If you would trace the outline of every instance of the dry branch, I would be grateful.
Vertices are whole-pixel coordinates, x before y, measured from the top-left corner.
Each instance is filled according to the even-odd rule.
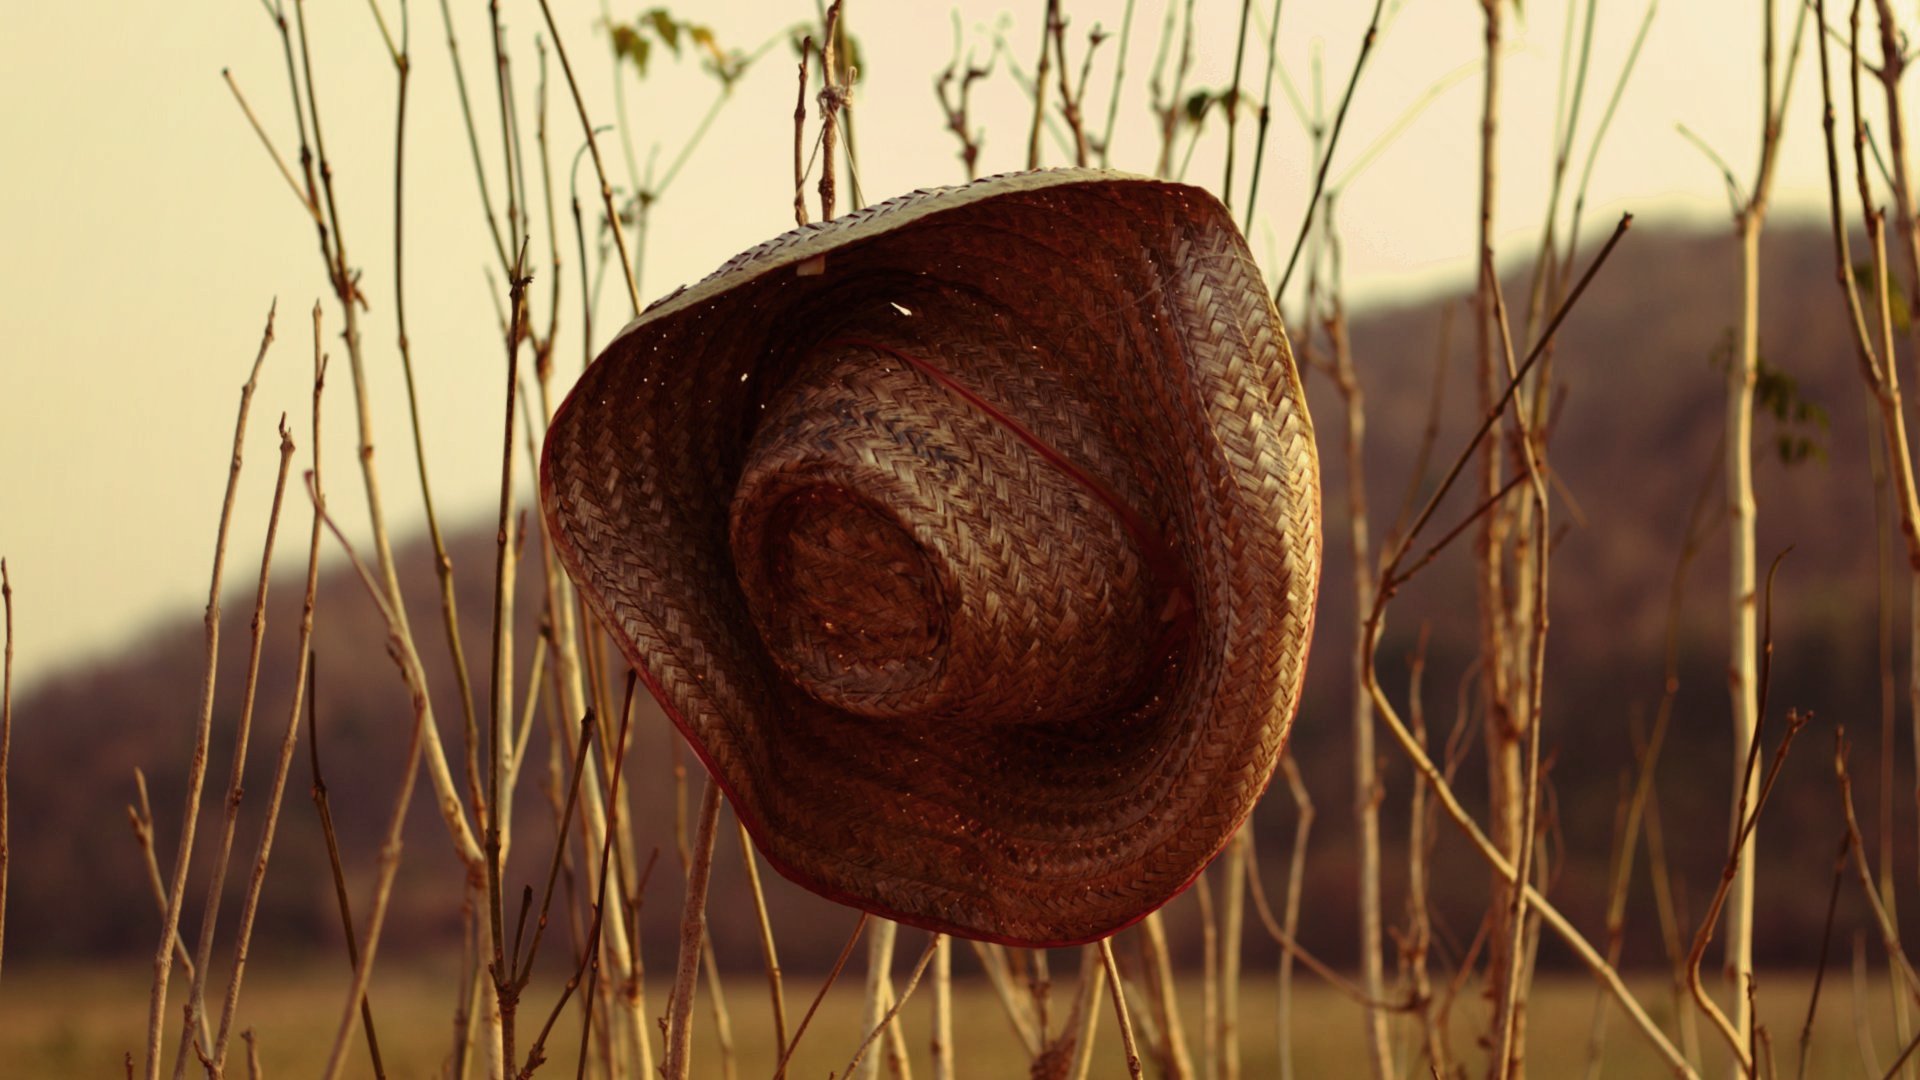
[[[148,1021],[145,1070],[148,1080],[158,1080],[166,1001],[172,959],[198,817],[209,748],[219,641],[220,595],[229,527],[242,466],[245,431],[258,375],[274,336],[273,325],[277,301],[268,313],[262,339],[247,380],[242,387],[225,494],[219,516],[209,594],[205,615],[206,665],[202,678],[199,717],[189,769],[182,829],[171,878],[162,931],[154,959],[154,973]]]
[[[188,1015],[177,1050],[174,1071],[175,1080],[185,1075],[188,1047],[193,1044],[194,1016],[205,1016],[205,980],[210,967],[215,929],[240,811],[247,749],[256,696],[266,623],[266,611],[273,550],[290,467],[295,448],[283,414],[280,423],[280,460],[267,526],[251,623],[251,643],[242,706],[234,739],[229,787],[226,798],[222,832],[208,887],[196,957],[196,971],[190,982]]]

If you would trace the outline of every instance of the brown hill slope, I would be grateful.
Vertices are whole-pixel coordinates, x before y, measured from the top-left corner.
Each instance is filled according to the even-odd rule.
[[[1642,226],[1626,242],[1563,332],[1554,373],[1566,392],[1553,433],[1553,460],[1569,497],[1554,512],[1569,527],[1556,550],[1547,708],[1558,826],[1556,895],[1584,926],[1598,933],[1616,786],[1630,759],[1628,716],[1652,711],[1660,693],[1666,598],[1690,507],[1718,453],[1722,378],[1714,362],[1736,311],[1736,248],[1724,233],[1663,232]],[[1843,720],[1855,728],[1863,817],[1874,820],[1878,702],[1873,515],[1865,416],[1821,233],[1783,225],[1768,235],[1763,334],[1765,356],[1831,417],[1830,428],[1759,423],[1767,448],[1758,468],[1762,560],[1793,544],[1775,598],[1774,720],[1788,704],[1818,713],[1764,828],[1760,941],[1772,960],[1806,960],[1816,948],[1830,856],[1839,827],[1825,724]],[[149,949],[158,921],[124,816],[136,766],[150,777],[166,856],[176,828],[201,659],[197,617],[186,613],[124,656],[45,679],[17,708],[11,950],[45,956]],[[317,640],[321,732],[335,809],[355,875],[366,879],[404,743],[408,707],[371,608],[352,577],[336,565],[323,579]],[[1326,472],[1329,563],[1314,665],[1294,744],[1319,807],[1306,903],[1306,929],[1329,956],[1346,956],[1353,938],[1345,647],[1352,617],[1344,543],[1340,409],[1318,378],[1310,388]],[[1717,531],[1690,572],[1680,630],[1681,689],[1661,781],[1669,845],[1697,910],[1719,870],[1730,769],[1724,672],[1724,534]],[[1404,498],[1430,399],[1440,301],[1366,313],[1355,325],[1356,355],[1369,406],[1367,461],[1377,536]],[[1451,723],[1475,624],[1462,547],[1427,570],[1396,604],[1380,664],[1398,694],[1407,650],[1422,622],[1433,628],[1426,703],[1437,729]],[[302,752],[259,931],[273,949],[328,947],[338,934]],[[459,873],[425,797],[416,800],[390,942],[434,947],[457,936]],[[670,954],[679,882],[670,840],[672,739],[656,712],[646,711],[636,737],[636,801],[643,841],[663,851],[645,921],[662,957]],[[249,853],[288,698],[298,586],[290,576],[277,583],[239,847]],[[786,960],[797,968],[831,960],[849,917],[778,882],[772,887]],[[446,745],[460,746],[429,559],[418,542],[401,554],[415,624],[438,687]],[[469,656],[485,656],[492,556],[488,529],[464,533],[454,547]],[[1485,899],[1485,872],[1443,827],[1438,898],[1453,934],[1468,938]],[[728,962],[757,962],[735,854],[729,849],[714,890],[715,944]],[[1460,320],[1437,455],[1444,464],[1474,423],[1466,318]],[[222,731],[232,727],[245,660],[246,603],[229,601],[217,715]],[[1260,809],[1268,888],[1279,889],[1292,808],[1278,791]],[[1383,742],[1389,845],[1403,837],[1409,770]],[[525,813],[513,880],[531,879],[551,834],[541,815]],[[1789,467],[1771,448],[1780,433],[1817,440],[1823,454]],[[1651,908],[1638,906],[1634,956],[1653,958]],[[1903,873],[1911,870],[1913,822],[1897,815]],[[228,750],[217,742],[208,786],[224,785]],[[1480,801],[1475,755],[1459,783],[1471,803]],[[1444,526],[1468,508],[1459,498],[1437,518]],[[538,608],[528,580],[519,610]]]

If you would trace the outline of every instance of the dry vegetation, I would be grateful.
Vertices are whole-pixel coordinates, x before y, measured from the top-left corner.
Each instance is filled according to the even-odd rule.
[[[1899,334],[1920,355],[1920,243],[1899,92],[1907,45],[1885,0],[1836,24],[1823,5],[1794,7],[1786,35],[1765,0],[1747,21],[1761,29],[1763,137],[1751,186],[1725,171],[1744,284],[1727,373],[1723,488],[1706,490],[1698,519],[1727,521],[1733,796],[1719,887],[1693,917],[1675,897],[1653,781],[1672,719],[1675,662],[1617,802],[1602,925],[1580,926],[1562,912],[1545,715],[1552,560],[1570,508],[1554,470],[1556,334],[1629,230],[1582,243],[1585,185],[1633,59],[1608,82],[1588,69],[1595,0],[1572,6],[1550,169],[1555,196],[1536,251],[1495,252],[1504,0],[1485,0],[1472,402],[1443,439],[1439,392],[1399,505],[1370,508],[1365,380],[1349,324],[1338,212],[1340,190],[1372,157],[1342,144],[1347,109],[1398,6],[1378,0],[1355,29],[1356,58],[1332,112],[1298,105],[1316,181],[1273,293],[1308,379],[1326,379],[1343,408],[1320,416],[1324,456],[1343,460],[1344,489],[1326,494],[1351,574],[1326,599],[1353,612],[1345,640],[1320,640],[1319,661],[1348,669],[1353,806],[1321,806],[1291,759],[1280,770],[1297,826],[1289,836],[1240,835],[1192,891],[1204,942],[1199,973],[1177,973],[1161,915],[1101,945],[1054,954],[965,946],[862,917],[826,980],[785,976],[754,853],[713,785],[677,766],[669,851],[647,850],[630,787],[659,779],[634,767],[635,679],[577,597],[519,496],[573,360],[610,337],[593,303],[612,270],[639,311],[649,219],[751,65],[763,62],[666,8],[605,24],[590,57],[541,0],[542,35],[507,35],[495,2],[481,55],[463,53],[445,0],[439,14],[461,101],[463,126],[494,260],[503,396],[489,643],[464,640],[450,549],[434,509],[405,323],[404,172],[415,17],[403,0],[373,0],[371,23],[394,69],[394,233],[387,262],[348,254],[355,208],[337,200],[325,137],[327,56],[310,54],[301,0],[264,0],[293,105],[287,126],[264,123],[238,82],[231,92],[312,225],[333,296],[304,320],[270,312],[252,369],[311,351],[310,436],[283,422],[268,554],[281,516],[311,512],[303,616],[292,633],[266,623],[271,564],[261,558],[241,719],[228,747],[213,738],[223,576],[255,382],[243,389],[206,610],[201,705],[180,817],[157,818],[177,846],[157,852],[152,808],[132,812],[160,915],[144,1031],[125,1023],[133,1004],[91,975],[36,973],[48,991],[0,1020],[0,1041],[29,1074],[105,1067],[92,1047],[111,1042],[138,1071],[490,1076],[808,1075],[1265,1076],[1353,1071],[1362,1037],[1373,1076],[1588,1073],[1910,1071],[1920,980],[1901,947],[1885,779],[1879,830],[1864,835],[1855,814],[1845,735],[1769,698],[1768,588],[1755,543],[1753,413],[1768,384],[1759,349],[1761,234],[1795,71],[1811,48],[1825,98],[1835,269],[1880,439],[1874,473],[1883,542],[1908,556],[1911,718],[1920,723],[1920,514],[1899,380]],[[962,55],[931,77],[967,178],[977,170],[982,131],[968,94],[981,80],[1015,79],[1028,95],[1027,164],[1136,164],[1178,176],[1203,137],[1227,141],[1219,197],[1252,220],[1269,141],[1294,137],[1274,94],[1282,4],[1238,4],[1230,86],[1193,89],[1194,0],[1127,8],[1118,33],[1076,27],[1063,0],[1033,0],[986,62]],[[365,587],[411,705],[404,753],[376,851],[337,851],[321,748],[297,752],[308,715],[319,564],[329,529]],[[1835,1003],[1826,941],[1818,974],[1773,982],[1752,971],[1760,817],[1791,755],[1831,755],[1830,796],[1846,809],[1838,863],[1798,874],[1869,902],[1890,979],[1871,979],[1857,950],[1851,1014]],[[313,787],[325,827],[351,977],[308,978],[297,966],[244,978],[284,793],[299,768]],[[795,34],[799,84],[793,157],[795,219],[834,217],[844,196],[858,208],[858,14],[837,1]],[[1403,655],[1382,655],[1388,612],[1453,545],[1469,545],[1478,631],[1452,728],[1431,722],[1422,682],[1428,635]],[[638,168],[625,103],[583,99],[576,66],[610,63],[637,77],[667,52],[697,57],[714,80],[711,108],[664,170]],[[428,800],[461,875],[462,955],[444,964],[382,959],[383,929],[397,901],[407,821]],[[396,452],[375,452],[369,366],[397,359],[406,371],[414,440],[405,470],[423,494],[440,601],[431,616],[408,608],[381,493]],[[1358,972],[1338,972],[1298,944],[1315,814],[1353,815]],[[724,979],[704,913],[715,860],[745,861],[765,979]],[[243,774],[261,656],[270,649],[298,658],[270,783],[249,789]],[[1482,921],[1456,941],[1431,918],[1435,846],[1445,832],[1490,880]],[[1160,145],[1112,146],[1131,34],[1160,29],[1148,84]],[[645,957],[638,909],[663,861],[681,874],[676,955]],[[352,409],[360,438],[358,476],[319,474],[321,406]],[[1667,948],[1665,972],[1621,975],[1627,908],[1643,898]],[[4,910],[13,634],[11,585],[0,562],[8,650],[0,729],[0,910]],[[391,350],[363,340],[358,316],[373,289],[399,314]],[[329,501],[364,501],[374,543],[356,552],[328,516]],[[1382,820],[1387,757],[1410,776],[1405,821]],[[1531,270],[1521,296],[1502,287],[1495,256],[1521,256]],[[234,764],[221,802],[205,799],[206,768],[219,752]],[[1543,949],[1571,959],[1589,978],[1534,976]],[[1461,791],[1461,766],[1478,738],[1487,793]],[[229,872],[246,880],[232,927],[220,925]],[[428,676],[428,652],[452,665],[455,693],[441,693]],[[1280,945],[1277,968],[1250,970],[1244,958],[1268,939]],[[1687,529],[1674,589],[1711,531]],[[1881,760],[1890,758],[1897,703],[1888,697]],[[243,989],[259,1031],[235,1029]],[[1611,92],[1597,125],[1582,103]]]

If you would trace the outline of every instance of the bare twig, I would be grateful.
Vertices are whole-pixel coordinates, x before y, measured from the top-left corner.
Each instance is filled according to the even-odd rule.
[[[968,54],[962,73],[962,41],[960,16],[957,10],[953,14],[955,41],[955,54],[949,64],[934,81],[935,92],[945,114],[948,128],[961,143],[960,157],[968,180],[975,180],[983,133],[973,130],[969,114],[969,100],[974,83],[990,75],[994,57],[983,67],[975,64]],[[798,166],[799,136],[796,132],[796,169]],[[958,80],[953,97],[948,95]]]
[[[1373,11],[1333,124],[1325,152],[1321,157],[1309,203],[1293,248],[1274,294],[1275,305],[1280,303],[1313,223],[1325,186],[1327,174],[1358,82],[1378,38],[1384,0],[1375,0]]]
[[[851,1078],[869,1047],[895,1024],[898,1013],[919,983],[935,953],[939,935],[930,935],[926,945],[898,998],[869,1030],[867,1036],[857,1048],[852,1058],[840,1075]]]
[[[806,114],[806,93],[808,86],[808,61],[812,51],[812,37],[808,36],[803,38],[798,69],[798,90],[794,115],[794,143],[793,162],[794,184],[794,208],[796,224],[803,227],[809,223],[804,189],[805,171],[803,155]]]
[[[818,100],[821,117],[822,174],[818,188],[822,220],[830,222],[836,215],[835,153],[837,145],[839,114],[845,91],[836,81],[836,40],[842,0],[835,0],[827,9],[821,44],[821,59],[822,87]]]
[[[953,1016],[951,978],[951,937],[942,933],[936,937],[934,968],[934,995],[931,1052],[934,1080],[955,1080],[952,1021]]]
[[[1012,1027],[1030,1058],[1038,1056],[1042,1049],[1042,1034],[1036,1030],[1036,1022],[1029,1008],[1017,997],[1001,946],[976,941],[970,942],[991,987],[1000,1001]]]
[[[1130,32],[1135,6],[1134,0],[1126,0],[1117,51],[1113,86],[1109,97],[1107,119],[1097,147],[1101,169],[1108,167],[1111,147],[1130,40]]]
[[[1256,209],[1260,178],[1265,155],[1267,134],[1270,124],[1273,78],[1279,67],[1277,48],[1278,34],[1281,18],[1282,0],[1274,0],[1274,9],[1268,27],[1266,69],[1258,118],[1254,155],[1246,205],[1242,223],[1243,231],[1250,231]]]
[[[155,952],[145,1063],[147,1080],[157,1080],[161,1066],[160,1059],[168,983],[199,811],[210,740],[219,639],[220,596],[229,527],[243,461],[245,431],[259,372],[274,337],[273,326],[276,304],[270,307],[258,352],[241,392],[225,495],[219,517],[208,602],[205,613],[206,664],[202,679],[199,717],[189,769],[182,829],[173,870],[161,936]]]
[[[501,1017],[504,1071],[511,1073],[515,1069],[514,1022],[518,993],[503,931],[504,900],[501,876],[508,838],[510,793],[501,786],[512,735],[512,621],[515,560],[509,534],[513,497],[513,470],[520,342],[526,323],[526,242],[521,242],[510,287],[511,316],[505,343],[507,380],[500,491],[496,537],[496,565],[492,636],[492,689],[489,724],[487,811],[484,820],[493,980]]]
[[[1797,1076],[1804,1078],[1811,1048],[1812,1028],[1816,1017],[1829,956],[1836,909],[1845,870],[1851,853],[1852,835],[1848,832],[1842,836],[1834,866],[1833,878],[1824,922],[1820,956],[1809,998],[1807,1013],[1799,1038]]]
[[[615,238],[632,310],[637,315],[640,310],[639,290],[623,231],[619,227],[619,216],[613,202],[613,194],[595,138],[597,130],[590,121],[583,98],[547,0],[541,0],[541,9],[571,91],[590,153],[600,182],[602,201]]]
[[[1074,163],[1078,168],[1088,165],[1089,140],[1085,130],[1082,114],[1082,105],[1087,77],[1095,51],[1104,38],[1096,25],[1083,64],[1077,93],[1069,79],[1070,70],[1066,54],[1065,33],[1067,21],[1058,11],[1058,0],[1049,0],[1052,5],[1048,28],[1059,65],[1058,78],[1061,99],[1060,112],[1073,138]]]
[[[1098,944],[1120,1031],[1129,1075],[1132,1080],[1141,1080],[1142,1074],[1141,1062],[1119,977],[1112,952],[1110,939],[1102,939]]]
[[[679,964],[668,1016],[669,1023],[663,1072],[667,1080],[686,1080],[691,1058],[692,1003],[706,927],[705,903],[712,862],[720,800],[719,786],[709,777],[703,791],[682,919]]]
[[[1039,165],[1040,134],[1045,113],[1045,102],[1051,55],[1050,32],[1058,18],[1059,0],[1047,0],[1040,36],[1040,51],[1033,82],[1034,112],[1028,142],[1026,164],[1028,170],[1038,169]]]
[[[439,0],[465,130],[476,177],[478,182],[483,212],[492,240],[500,268],[504,271],[509,265],[507,247],[494,212],[481,156],[462,64],[447,0]]]
[[[262,144],[289,185],[304,210],[318,222],[320,218],[320,208],[301,187],[283,158],[262,126],[233,78],[229,69],[223,68],[221,73],[234,97]]]
[[[1852,851],[1852,859],[1889,958],[1889,965],[1899,976],[1911,995],[1920,997],[1920,975],[1904,952],[1896,921],[1880,900],[1865,853],[1853,805],[1851,781],[1847,766],[1850,747],[1843,727],[1836,729],[1834,759],[1833,763]]]
[[[156,904],[156,913],[164,918],[167,906],[167,890],[158,865],[153,817],[145,774],[137,765],[134,769],[137,804],[127,804],[126,811],[136,842],[140,849],[150,888]],[[176,932],[173,941],[173,951],[185,978],[192,980],[197,970],[184,942]],[[203,1030],[199,1036],[203,1044],[209,1042],[208,1033]]]
[[[736,821],[743,862],[754,902],[765,964],[767,970],[776,1044],[783,1052],[788,1038],[786,1008],[781,969],[753,845],[744,825]]]
[[[790,1061],[801,1039],[827,993],[840,975],[871,916],[863,911],[820,989],[814,997],[795,1032],[792,1039],[785,1048],[774,1073],[774,1080],[783,1080]]]
[[[1185,1080],[1195,1075],[1187,1046],[1163,923],[1159,911],[1147,916],[1140,925],[1143,954],[1147,961],[1147,982],[1153,994],[1152,1000],[1157,1026],[1162,1032],[1160,1051],[1163,1070],[1171,1080]]]
[[[329,797],[320,762],[317,696],[315,685],[317,678],[317,663],[311,652],[306,659],[307,699],[312,798],[315,802],[328,854],[330,870],[350,968],[359,968],[359,948]],[[374,1022],[370,997],[362,991],[359,998],[359,1016],[365,1028],[371,1064],[376,1077],[385,1077],[385,1071]],[[316,514],[324,519],[323,502],[319,495],[316,476],[310,483]]]
[[[4,558],[0,558],[0,607],[4,607],[5,646],[3,659],[0,663],[0,957],[4,956],[4,933],[8,870],[10,857],[9,805],[10,752],[12,721],[12,690],[14,653],[13,592]]]
[[[214,935],[242,799],[246,755],[257,690],[266,623],[266,609],[273,551],[288,475],[295,447],[283,414],[280,423],[280,460],[268,520],[252,617],[249,657],[241,711],[237,722],[222,831],[208,887],[196,957],[196,972],[191,980],[189,994],[190,1014],[205,1014],[206,976],[210,966]],[[193,1042],[191,1029],[183,1032],[176,1054],[174,1077],[184,1076],[187,1060],[187,1049]]]

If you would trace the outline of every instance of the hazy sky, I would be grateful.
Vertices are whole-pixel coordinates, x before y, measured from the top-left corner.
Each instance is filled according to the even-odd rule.
[[[0,184],[0,546],[15,583],[21,682],[121,645],[165,615],[193,614],[203,601],[236,401],[270,301],[279,298],[279,331],[256,400],[227,576],[227,606],[248,603],[271,488],[278,414],[287,411],[305,457],[312,304],[325,296],[328,348],[335,354],[326,449],[336,511],[356,534],[360,511],[344,354],[310,224],[219,77],[229,67],[285,156],[296,149],[278,37],[257,0],[210,5],[13,4],[0,38]],[[487,519],[497,499],[501,352],[485,269],[493,262],[457,105],[439,5],[414,2],[406,194],[407,306],[436,495],[451,522]],[[1666,0],[1593,175],[1589,222],[1604,226],[1629,209],[1647,221],[1724,222],[1726,204],[1718,171],[1674,129],[1683,121],[1750,179],[1758,147],[1758,5],[1727,0]],[[372,306],[362,322],[389,518],[409,534],[421,521],[392,324],[393,72],[367,3],[309,2],[315,73],[348,246]],[[1372,302],[1463,279],[1473,263],[1478,70],[1455,82],[1346,190],[1340,207],[1353,292]],[[790,225],[794,55],[779,41],[741,83],[654,213],[643,292],[655,297]],[[953,8],[943,4],[852,0],[849,18],[868,55],[856,93],[862,183],[869,200],[964,178],[930,83],[953,53]],[[1499,219],[1503,253],[1524,252],[1544,214],[1565,2],[1530,0],[1505,53]],[[1406,0],[1367,68],[1333,172],[1336,177],[1436,82],[1478,60],[1482,42],[1478,2]],[[670,162],[713,98],[711,79],[657,51],[649,79],[625,84],[636,155]],[[1346,78],[1370,4],[1289,2],[1281,18],[1281,63],[1310,101],[1314,58],[1323,53],[1329,110]],[[1285,258],[1309,188],[1306,138],[1278,88],[1252,246],[1261,259]],[[1139,0],[1112,163],[1149,172],[1157,149],[1146,90],[1164,8]],[[1809,50],[1791,114],[1775,202],[1791,213],[1824,205],[1816,68]],[[614,122],[612,70],[598,2],[553,1],[595,124]],[[813,13],[813,0],[676,4],[677,15],[710,24],[722,45],[752,50]],[[984,173],[1022,166],[1030,111],[1001,63],[975,93],[974,122],[985,128]],[[454,0],[454,14],[495,198],[499,200],[499,114],[490,76],[486,3]],[[1646,6],[1639,0],[1601,0],[1576,170]],[[1032,69],[1043,3],[968,2],[958,7],[965,45],[984,60],[998,31],[1022,70]],[[1230,75],[1238,3],[1198,0],[1194,85],[1220,87]],[[526,135],[533,134],[538,3],[502,0]],[[560,184],[582,133],[555,63],[549,110]],[[571,376],[581,351],[572,238],[563,232],[562,369]],[[1124,0],[1066,0],[1075,64],[1095,21],[1117,33]],[[304,556],[308,504],[291,495],[277,565],[292,575]],[[1224,143],[1211,124],[1186,178],[1218,188]],[[1110,40],[1096,57],[1088,108],[1103,118],[1118,44]],[[595,336],[603,341],[628,314],[616,274],[604,291]],[[616,184],[626,182],[617,139],[602,137]],[[1265,64],[1256,47],[1246,65],[1253,94]],[[377,0],[397,34],[399,0]],[[544,228],[535,231],[535,266],[545,269]],[[1243,125],[1242,179],[1252,127]],[[535,285],[543,319],[548,281]]]

